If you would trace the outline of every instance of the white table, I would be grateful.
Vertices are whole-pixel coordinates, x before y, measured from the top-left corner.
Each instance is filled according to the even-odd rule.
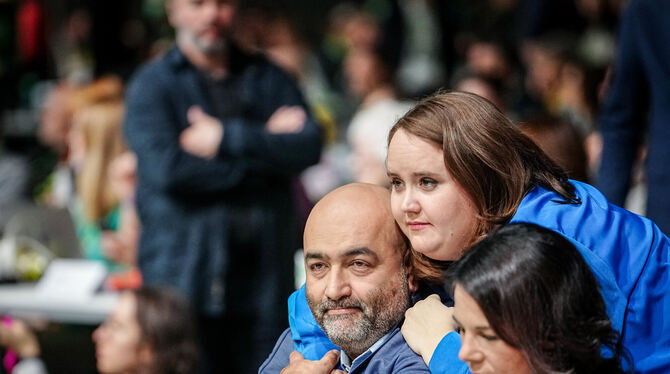
[[[97,325],[104,321],[111,312],[117,301],[119,294],[111,292],[96,293],[89,297],[78,297],[48,296],[36,291],[34,284],[13,284],[9,285],[0,285],[0,315],[8,315],[23,318],[34,318],[57,322],[76,324]]]

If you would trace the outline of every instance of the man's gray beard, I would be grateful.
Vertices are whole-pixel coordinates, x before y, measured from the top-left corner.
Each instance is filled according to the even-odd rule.
[[[307,297],[310,308],[317,322],[331,341],[345,352],[352,360],[364,352],[385,335],[402,320],[404,313],[409,306],[409,292],[406,274],[403,270],[394,283],[386,286],[387,290],[377,289],[367,295],[367,304],[358,299],[345,298],[337,301],[328,299],[319,303]],[[352,308],[358,308],[362,314],[335,315],[331,316],[326,314],[329,309],[337,307]]]
[[[200,52],[208,56],[214,56],[219,55],[225,52],[228,43],[227,38],[223,38],[213,43],[206,43],[202,41],[194,34],[188,31],[183,31],[178,33],[177,37],[179,44],[184,45],[182,44],[190,45],[196,49]]]

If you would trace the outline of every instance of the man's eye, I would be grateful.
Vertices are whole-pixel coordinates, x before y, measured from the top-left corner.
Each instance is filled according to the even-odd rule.
[[[464,333],[464,329],[460,326],[458,325],[454,325],[453,327],[455,332],[459,334],[460,335],[462,335]]]
[[[353,265],[357,267],[366,267],[369,265],[366,262],[357,260],[353,262]]]
[[[321,263],[313,263],[315,264],[311,264],[309,267],[312,272],[318,272],[323,270],[324,268],[325,270],[325,264]]]

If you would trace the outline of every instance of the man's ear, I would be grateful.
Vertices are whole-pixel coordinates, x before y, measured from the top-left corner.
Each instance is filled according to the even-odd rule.
[[[174,1],[176,0],[166,0],[165,3],[165,11],[168,22],[172,27],[176,27],[174,17],[174,6],[175,8]]]

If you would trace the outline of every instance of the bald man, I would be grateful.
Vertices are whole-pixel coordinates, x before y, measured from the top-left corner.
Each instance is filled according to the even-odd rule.
[[[289,301],[290,328],[281,335],[271,354],[261,367],[258,373],[329,373],[338,367],[349,373],[430,373],[422,360],[406,345],[399,328],[405,311],[410,305],[410,292],[416,290],[410,271],[408,247],[390,212],[390,192],[384,188],[366,184],[351,184],[332,191],[316,204],[307,220],[304,236],[304,256],[306,275],[306,286],[294,294]],[[300,329],[296,329],[297,324],[315,322],[341,352],[331,351],[318,361],[306,360],[300,352],[292,352],[294,348],[300,349],[302,340],[308,340],[309,336],[294,336]],[[301,291],[305,294],[313,319],[297,319]]]

